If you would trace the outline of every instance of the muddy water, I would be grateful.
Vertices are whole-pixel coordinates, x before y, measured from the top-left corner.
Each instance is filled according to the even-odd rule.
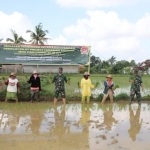
[[[17,105],[14,103],[0,103],[0,149],[5,150],[25,150],[29,149],[36,150],[150,150],[150,107],[149,103],[145,103],[143,102],[140,107],[136,102],[129,106],[127,103],[114,103],[113,105],[107,104],[102,105],[98,103],[94,103],[87,105],[82,105],[78,103],[74,103],[63,105],[60,101],[55,108],[51,103],[22,103]]]

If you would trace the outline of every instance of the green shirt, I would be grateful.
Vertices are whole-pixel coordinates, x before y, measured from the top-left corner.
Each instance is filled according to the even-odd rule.
[[[141,76],[137,75],[135,75],[131,78],[130,76],[130,80],[134,80],[134,81],[131,86],[131,88],[133,88],[137,90],[140,90],[140,88],[142,85],[142,80]]]
[[[68,83],[67,82],[67,79],[65,75],[63,74],[61,75],[58,74],[54,75],[52,82],[53,84],[55,81],[55,89],[58,90],[64,90],[65,88],[64,82]]]

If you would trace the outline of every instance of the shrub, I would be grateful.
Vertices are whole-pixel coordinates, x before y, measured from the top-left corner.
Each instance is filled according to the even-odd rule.
[[[122,93],[118,94],[116,97],[115,95],[115,99],[116,101],[121,100],[128,100],[129,99],[129,95],[126,94],[128,93]]]
[[[5,90],[0,91],[0,100],[5,100],[7,90],[6,92],[6,88]]]
[[[98,101],[102,101],[103,95],[105,94],[102,93],[98,95],[97,99]]]

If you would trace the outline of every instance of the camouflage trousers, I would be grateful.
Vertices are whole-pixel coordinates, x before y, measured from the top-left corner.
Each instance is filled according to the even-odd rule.
[[[59,94],[61,94],[61,97],[64,98],[65,98],[65,90],[64,89],[60,90],[56,89],[55,92],[55,98],[58,98]]]
[[[33,101],[36,97],[37,101],[40,101],[40,91],[38,90],[31,90],[31,99],[32,103]]]
[[[135,95],[136,95],[137,101],[140,102],[141,100],[141,95],[140,90],[131,89],[130,92],[130,101],[132,101],[133,100]]]

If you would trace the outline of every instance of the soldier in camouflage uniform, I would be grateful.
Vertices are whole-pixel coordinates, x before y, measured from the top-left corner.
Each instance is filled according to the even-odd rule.
[[[66,82],[68,81],[66,77],[63,73],[63,69],[61,66],[58,70],[58,74],[57,74],[53,77],[52,82],[53,84],[55,81],[55,90],[54,105],[55,105],[57,101],[59,94],[61,94],[62,100],[64,104],[66,103],[65,94],[65,87],[64,82],[68,83]]]
[[[129,104],[131,104],[131,103],[134,98],[134,97],[136,93],[136,97],[139,105],[141,104],[141,96],[140,87],[142,87],[142,91],[144,91],[144,88],[142,84],[142,79],[140,75],[138,75],[138,70],[135,70],[134,72],[134,76],[132,77],[130,77],[129,82],[133,83],[131,85],[130,93],[130,97]]]

